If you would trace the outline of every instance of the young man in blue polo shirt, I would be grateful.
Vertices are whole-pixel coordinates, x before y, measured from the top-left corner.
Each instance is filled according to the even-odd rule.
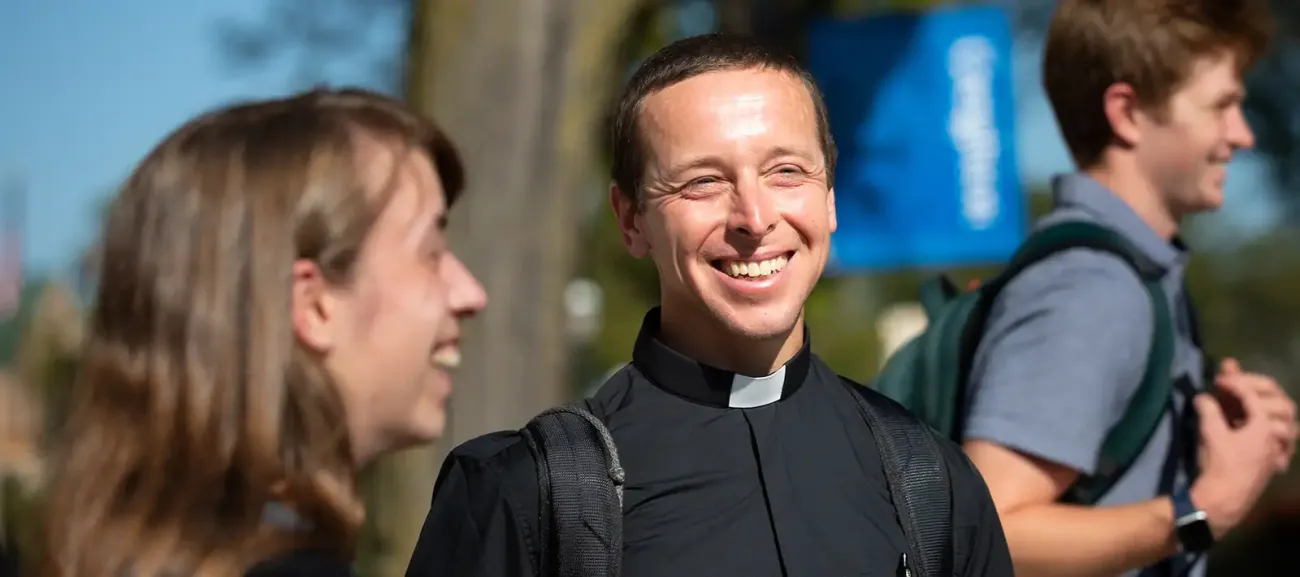
[[[1208,546],[1240,522],[1271,478],[1288,465],[1296,436],[1295,406],[1272,378],[1249,372],[1230,359],[1207,371],[1182,281],[1189,253],[1177,237],[1182,219],[1220,207],[1226,167],[1235,150],[1252,147],[1253,135],[1242,114],[1242,74],[1267,46],[1266,15],[1260,3],[1207,0],[1061,0],[1046,39],[1043,83],[1079,172],[1057,178],[1053,190],[1056,208],[1039,226],[1074,220],[1097,222],[1121,234],[1160,274],[1177,331],[1172,376],[1181,382],[1160,425],[1134,464],[1095,506],[1065,505],[1060,498],[1077,478],[1095,473],[1102,440],[1123,413],[1143,377],[1154,330],[1153,305],[1139,277],[1117,256],[1087,249],[1067,250],[1038,263],[1017,276],[997,298],[973,364],[964,434],[966,451],[985,477],[1002,519],[1018,575],[1201,576]],[[1245,414],[1225,417],[1225,407],[1239,403]],[[1214,390],[1236,401],[1221,403],[1205,392]]]

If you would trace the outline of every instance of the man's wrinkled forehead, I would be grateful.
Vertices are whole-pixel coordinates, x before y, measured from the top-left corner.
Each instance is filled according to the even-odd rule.
[[[672,85],[647,96],[639,110],[639,131],[651,155],[671,155],[689,148],[727,146],[766,135],[782,140],[807,142],[784,142],[785,146],[819,146],[816,113],[811,94],[801,79],[783,71],[760,69],[736,69],[702,74]]]

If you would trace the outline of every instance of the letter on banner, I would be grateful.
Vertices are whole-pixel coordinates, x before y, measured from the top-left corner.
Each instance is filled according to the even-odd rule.
[[[832,128],[840,153],[835,182],[838,229],[832,240],[831,271],[862,272],[915,267],[933,268],[1003,263],[1022,241],[1026,226],[1026,209],[1016,161],[1010,23],[1002,8],[979,6],[939,8],[920,12],[894,12],[851,21],[822,21],[815,24],[810,35],[809,68],[826,95]]]

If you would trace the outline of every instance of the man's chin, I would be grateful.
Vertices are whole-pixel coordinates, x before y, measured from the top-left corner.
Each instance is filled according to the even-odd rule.
[[[1213,212],[1219,210],[1223,206],[1225,198],[1222,190],[1217,189],[1207,191],[1201,195],[1199,206],[1197,212]]]
[[[749,340],[760,341],[786,338],[796,327],[801,317],[801,310],[773,303],[766,306],[757,305],[743,305],[731,307],[725,312],[715,311],[715,315],[721,320],[728,330],[736,336]]]

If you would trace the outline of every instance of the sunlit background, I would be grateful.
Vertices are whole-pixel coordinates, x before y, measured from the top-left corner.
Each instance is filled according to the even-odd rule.
[[[444,124],[467,154],[471,191],[454,216],[455,246],[487,286],[493,306],[480,326],[515,327],[509,330],[472,327],[453,409],[450,435],[439,447],[398,456],[369,474],[373,515],[358,569],[364,577],[400,575],[428,499],[437,463],[448,446],[489,430],[517,427],[538,410],[582,393],[627,359],[642,314],[658,297],[652,268],[626,257],[604,200],[608,166],[603,134],[609,100],[639,60],[672,39],[721,29],[747,31],[791,48],[822,77],[879,74],[881,82],[826,86],[842,149],[853,133],[864,142],[846,157],[841,173],[883,174],[876,188],[839,184],[838,199],[921,199],[952,192],[952,179],[920,180],[918,155],[953,155],[953,135],[931,127],[947,126],[949,110],[915,105],[900,114],[910,78],[936,74],[921,55],[945,40],[938,31],[892,40],[836,27],[868,18],[930,18],[955,10],[988,7],[1005,28],[1006,47],[993,43],[993,106],[1010,112],[988,121],[1011,191],[1002,197],[1002,221],[986,233],[954,232],[954,241],[985,249],[982,259],[962,255],[946,244],[923,255],[871,240],[888,228],[927,230],[932,221],[842,221],[837,240],[842,267],[826,278],[808,305],[816,349],[837,370],[865,382],[879,366],[887,342],[877,321],[913,298],[922,277],[942,270],[964,278],[995,271],[1008,250],[994,238],[1019,238],[1030,215],[1046,210],[1049,178],[1072,167],[1040,86],[1041,38],[1053,1],[939,2],[728,0],[228,0],[219,3],[160,0],[0,0],[0,309],[7,320],[1,326],[0,435],[27,411],[41,414],[48,430],[57,425],[94,276],[94,253],[103,205],[130,169],[163,135],[197,113],[238,99],[280,95],[319,84],[357,84],[403,96]],[[1260,135],[1260,150],[1240,154],[1230,167],[1225,209],[1196,220],[1187,236],[1200,255],[1189,274],[1213,353],[1237,356],[1247,367],[1274,374],[1293,394],[1300,376],[1300,254],[1295,217],[1298,213],[1296,131],[1300,131],[1300,50],[1292,33],[1300,22],[1300,3],[1278,0],[1280,42],[1250,78],[1250,119]],[[1245,529],[1213,559],[1214,575],[1300,575],[1300,565],[1285,547],[1300,540],[1300,492],[1280,482]],[[28,512],[40,478],[21,463],[39,462],[39,443],[0,440],[0,473],[9,478],[0,505],[6,534],[23,535],[40,520]],[[899,163],[885,163],[869,153],[891,143],[883,119],[891,118],[903,133]],[[837,33],[851,53],[820,50]],[[853,96],[869,102],[861,111],[835,106]],[[525,144],[509,136],[540,131],[548,138]],[[551,123],[520,112],[544,110]],[[851,124],[852,114],[877,121]],[[901,208],[897,218],[921,219]]]

